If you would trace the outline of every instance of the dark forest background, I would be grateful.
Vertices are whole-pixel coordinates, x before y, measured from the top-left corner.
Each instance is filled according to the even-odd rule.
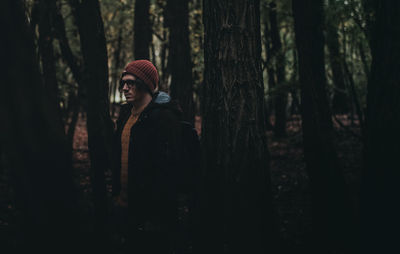
[[[114,125],[123,97],[118,90],[120,74],[125,64],[135,59],[148,59],[156,65],[160,76],[159,88],[181,103],[185,119],[195,126],[201,141],[201,168],[193,174],[196,180],[196,207],[189,210],[184,199],[179,207],[182,230],[179,242],[183,253],[396,253],[399,224],[398,192],[400,139],[400,1],[390,0],[75,0],[5,0],[0,3],[1,55],[2,62],[1,75],[0,211],[0,251],[4,253],[36,249],[58,253],[121,253],[121,240],[108,223],[111,200],[110,146]]]

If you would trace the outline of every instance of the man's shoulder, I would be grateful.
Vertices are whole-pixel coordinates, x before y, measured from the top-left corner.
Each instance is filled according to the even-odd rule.
[[[154,103],[152,108],[149,113],[151,119],[156,120],[162,121],[171,120],[179,120],[182,116],[182,111],[179,105],[174,101],[169,101],[171,102],[157,104],[159,103]]]

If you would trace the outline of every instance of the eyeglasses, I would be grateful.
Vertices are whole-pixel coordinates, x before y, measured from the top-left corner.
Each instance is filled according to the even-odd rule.
[[[122,90],[125,85],[125,83],[128,87],[130,89],[135,86],[136,89],[138,87],[141,86],[141,82],[137,80],[130,80],[132,79],[123,80],[121,79],[119,87],[119,90]]]

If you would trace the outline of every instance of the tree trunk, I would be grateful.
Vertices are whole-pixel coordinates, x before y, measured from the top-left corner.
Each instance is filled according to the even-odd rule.
[[[123,20],[121,17],[119,24],[120,28],[118,30],[118,34],[117,45],[115,49],[114,50],[114,64],[113,75],[112,73],[113,79],[112,77],[113,82],[112,86],[110,90],[110,97],[112,97],[112,102],[115,103],[116,91],[118,90],[120,78],[121,68],[121,58],[122,44],[123,36],[122,38],[123,28]],[[114,107],[115,109],[114,105],[112,108],[113,110],[112,115],[114,115]]]
[[[268,91],[275,88],[276,86],[275,75],[275,71],[272,62],[272,53],[271,36],[271,32],[269,26],[269,22],[267,17],[265,17],[264,24],[264,48],[265,46],[266,56],[265,67],[267,71],[268,81]],[[273,104],[269,102],[271,102],[271,96],[267,96],[269,98],[264,100],[265,116],[266,129],[269,130],[273,130],[273,126],[270,120],[270,116],[273,110]]]
[[[292,4],[294,17],[296,44],[298,50],[299,72],[301,91],[301,110],[304,152],[307,172],[310,178],[310,184],[312,192],[313,232],[312,246],[311,253],[331,253],[335,251],[342,253],[354,253],[351,246],[354,236],[352,225],[353,222],[346,183],[338,161],[333,142],[331,114],[326,94],[326,79],[324,65],[324,40],[322,28],[323,24],[323,6],[322,1],[307,0],[301,1],[293,0]]]
[[[88,143],[90,158],[92,179],[91,180],[93,188],[96,232],[100,238],[104,237],[107,211],[107,202],[105,178],[105,171],[109,169],[111,156],[110,146],[112,141],[113,123],[109,115],[108,77],[107,54],[103,23],[101,16],[99,2],[96,0],[86,0],[81,2],[76,0],[72,1],[75,17],[77,21],[81,45],[81,50],[84,62],[84,83],[87,88],[88,94],[87,126],[88,132]],[[101,249],[101,244],[97,247]]]
[[[75,91],[71,90],[68,95],[70,102],[75,105],[68,105],[69,112],[67,113],[67,117],[71,112],[71,120],[68,126],[67,135],[67,141],[69,148],[69,155],[71,162],[73,155],[73,140],[79,113],[80,109],[81,102],[80,102],[82,91],[84,88],[82,77],[82,68],[79,63],[76,57],[74,56],[70,47],[68,39],[66,35],[66,30],[64,20],[61,14],[60,9],[56,2],[54,2],[55,7],[53,7],[52,20],[53,18],[53,30],[56,38],[58,42],[63,60],[67,63],[68,67],[71,69],[72,75],[78,86],[77,93],[75,96]]]
[[[343,61],[343,64],[344,70],[348,80],[348,83],[350,87],[351,94],[358,119],[362,137],[364,142],[365,133],[365,129],[364,118],[361,106],[358,98],[358,94],[356,93],[355,82],[352,73],[349,69],[349,67],[346,61]]]
[[[205,0],[203,6],[204,10],[205,52],[205,76],[202,126],[203,176],[204,183],[202,199],[204,203],[202,217],[204,249],[198,253],[274,253],[277,235],[274,225],[269,167],[269,155],[265,130],[262,70],[261,65],[261,50],[259,1]]]
[[[327,37],[326,42],[329,52],[329,56],[330,64],[332,71],[332,77],[334,85],[334,93],[332,103],[332,110],[334,114],[344,114],[349,112],[349,101],[346,90],[345,81],[345,77],[343,69],[343,63],[344,59],[340,53],[339,39],[338,30],[339,25],[337,21],[338,20],[337,13],[333,12],[334,15],[328,16],[326,23],[326,33]],[[331,0],[329,5],[332,9],[335,7],[335,3]]]
[[[369,80],[370,74],[370,64],[368,60],[367,59],[366,53],[364,48],[363,43],[361,40],[358,44],[358,47],[360,55],[361,60],[363,64],[363,66],[364,72],[367,78],[367,80]]]
[[[0,45],[1,58],[8,60],[1,72],[0,113],[7,121],[3,121],[1,133],[2,146],[6,155],[12,171],[17,209],[22,211],[23,217],[20,222],[23,226],[22,238],[18,240],[16,253],[38,252],[43,253],[72,253],[79,252],[76,241],[78,240],[77,205],[70,165],[67,158],[67,149],[63,127],[53,120],[60,118],[59,113],[49,99],[48,89],[43,85],[39,70],[39,62],[35,50],[32,31],[27,24],[22,1],[10,0],[1,2],[0,15],[0,27],[3,35]]]
[[[285,59],[282,50],[282,45],[279,32],[277,15],[276,6],[275,2],[271,2],[269,6],[270,8],[269,17],[271,28],[270,34],[272,46],[270,53],[275,57],[276,83],[277,83],[275,91],[274,101],[275,109],[275,116],[274,135],[277,137],[286,137],[286,122],[287,118],[286,116],[287,94],[286,88],[282,87],[285,81],[285,65],[284,67]]]
[[[399,141],[400,137],[400,109],[399,105],[400,83],[399,69],[400,65],[400,33],[399,29],[400,23],[400,1],[375,1],[374,10],[376,14],[376,19],[371,41],[374,42],[371,46],[372,58],[371,73],[368,85],[367,108],[367,140],[364,175],[363,173],[361,208],[363,253],[396,253],[400,252],[396,230],[400,227],[399,215],[400,211],[398,204],[398,180],[400,176],[398,168],[398,157],[400,153]]]
[[[178,100],[182,108],[184,120],[194,124],[194,112],[193,89],[192,71],[191,52],[189,39],[188,16],[188,0],[168,0],[166,8],[166,26],[169,27],[169,51],[168,64],[171,76],[171,86],[170,84],[171,97]]]
[[[150,0],[135,0],[134,27],[134,56],[136,60],[145,59],[149,60],[149,50],[150,44],[152,40],[152,30],[149,16]]]
[[[167,34],[165,30],[163,33],[163,36],[164,40],[161,47],[161,73],[162,71],[161,81],[159,85],[159,90],[164,91],[168,91],[168,77],[169,77],[167,65],[167,57],[168,45],[169,45],[166,39],[167,38]]]
[[[295,47],[292,51],[293,53],[293,67],[292,65],[293,70],[293,74],[292,75],[290,84],[291,84],[290,90],[292,102],[291,100],[290,110],[290,114],[292,115],[300,113],[299,112],[300,104],[298,96],[298,88],[297,84],[298,80],[298,62],[297,51]]]
[[[42,65],[42,69],[44,84],[46,88],[50,93],[50,99],[52,103],[53,107],[60,111],[59,101],[57,80],[56,75],[55,60],[54,56],[53,41],[54,35],[52,31],[52,17],[56,7],[55,2],[50,0],[40,0],[35,3],[38,4],[39,16],[38,28],[39,32],[39,36],[38,43],[40,56]],[[55,119],[58,123],[58,124],[62,125],[61,116],[59,113],[58,115],[61,119]]]
[[[371,47],[373,43],[372,38],[372,30],[374,26],[375,22],[376,13],[375,12],[374,4],[375,4],[377,0],[363,0],[361,1],[362,5],[364,14],[365,25],[366,23],[364,33],[369,43],[370,48]]]

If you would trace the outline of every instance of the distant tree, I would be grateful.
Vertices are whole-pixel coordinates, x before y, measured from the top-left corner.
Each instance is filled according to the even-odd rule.
[[[339,36],[338,32],[340,21],[340,17],[337,10],[337,5],[336,1],[329,0],[329,11],[326,20],[326,35],[327,37],[326,42],[329,53],[330,66],[332,70],[332,78],[334,85],[334,90],[332,104],[332,109],[333,113],[338,114],[343,114],[349,112],[349,100],[347,94],[345,80],[343,61],[344,61],[343,57],[340,52],[340,47]]]
[[[269,91],[270,90],[276,87],[276,80],[275,69],[273,65],[273,57],[272,50],[271,33],[269,15],[264,15],[264,45],[266,53],[266,59],[264,64],[267,72],[268,82],[267,82]],[[267,98],[269,99],[265,99],[265,103],[264,108],[265,108],[265,112],[266,130],[273,130],[273,126],[270,120],[270,116],[274,107],[270,97]],[[264,11],[269,14],[269,6],[265,5]]]
[[[205,53],[205,61],[204,94],[202,104],[202,137],[203,165],[201,201],[200,239],[204,239],[196,247],[203,247],[197,253],[275,253],[277,234],[274,225],[269,167],[269,155],[265,131],[264,108],[264,93],[261,64],[260,16],[259,1],[205,0],[203,4],[204,11]]]
[[[36,0],[35,4],[38,12],[38,24],[39,36],[38,43],[40,56],[42,65],[42,69],[44,84],[49,91],[51,91],[51,100],[54,107],[60,110],[58,91],[58,87],[56,75],[55,60],[53,44],[54,37],[53,26],[53,14],[55,10],[56,6],[54,1],[46,0]],[[60,119],[56,119],[60,125],[61,123],[61,118]]]
[[[193,89],[191,51],[189,38],[188,15],[188,0],[168,0],[167,2],[165,14],[165,22],[167,27],[169,27],[169,47],[168,66],[171,77],[170,92],[171,90],[171,97],[178,100],[184,112],[183,118],[187,121],[194,123],[194,112]]]
[[[363,176],[361,197],[362,247],[362,253],[400,253],[396,232],[400,225],[398,198],[398,185],[397,180],[400,176],[398,161],[400,150],[399,142],[400,138],[400,106],[399,102],[400,88],[400,9],[400,1],[373,1],[372,9],[375,15],[371,33],[371,45],[372,57],[371,74],[368,84],[367,107],[367,135],[365,165]]]
[[[64,122],[68,127],[66,132],[69,149],[69,157],[72,161],[73,151],[73,140],[80,110],[82,104],[87,105],[84,103],[82,103],[82,94],[85,89],[83,82],[83,68],[79,58],[74,55],[71,48],[70,43],[67,37],[66,30],[65,22],[63,17],[61,13],[60,6],[59,2],[55,1],[51,1],[52,9],[52,26],[54,37],[58,42],[61,53],[62,58],[70,69],[74,80],[78,86],[77,93],[72,88],[68,96],[68,105],[67,114],[66,118],[72,118],[67,125],[68,120]]]
[[[275,77],[271,77],[276,79],[276,85],[275,93],[273,97],[275,109],[275,116],[274,135],[278,137],[282,137],[286,136],[286,120],[287,92],[284,86],[285,78],[285,59],[284,54],[282,50],[282,44],[278,24],[277,11],[277,7],[275,2],[271,2],[269,5],[269,13],[271,45],[272,46],[270,50],[267,54],[271,54],[275,59],[274,64],[275,62]]]
[[[324,20],[323,1],[306,0],[302,1],[293,0],[292,4],[294,19],[296,44],[298,52],[299,72],[301,91],[301,106],[303,141],[306,168],[309,176],[312,194],[313,240],[311,253],[331,253],[335,251],[341,253],[354,253],[352,247],[354,240],[354,231],[352,213],[346,184],[342,170],[338,160],[333,141],[333,134],[331,114],[326,93],[326,78],[325,73],[323,24]]]
[[[134,36],[133,40],[134,46],[133,45],[134,51],[134,58],[137,60],[141,59],[145,59],[149,60],[149,54],[150,44],[152,40],[152,32],[150,20],[149,16],[150,0],[135,0],[134,27]]]

